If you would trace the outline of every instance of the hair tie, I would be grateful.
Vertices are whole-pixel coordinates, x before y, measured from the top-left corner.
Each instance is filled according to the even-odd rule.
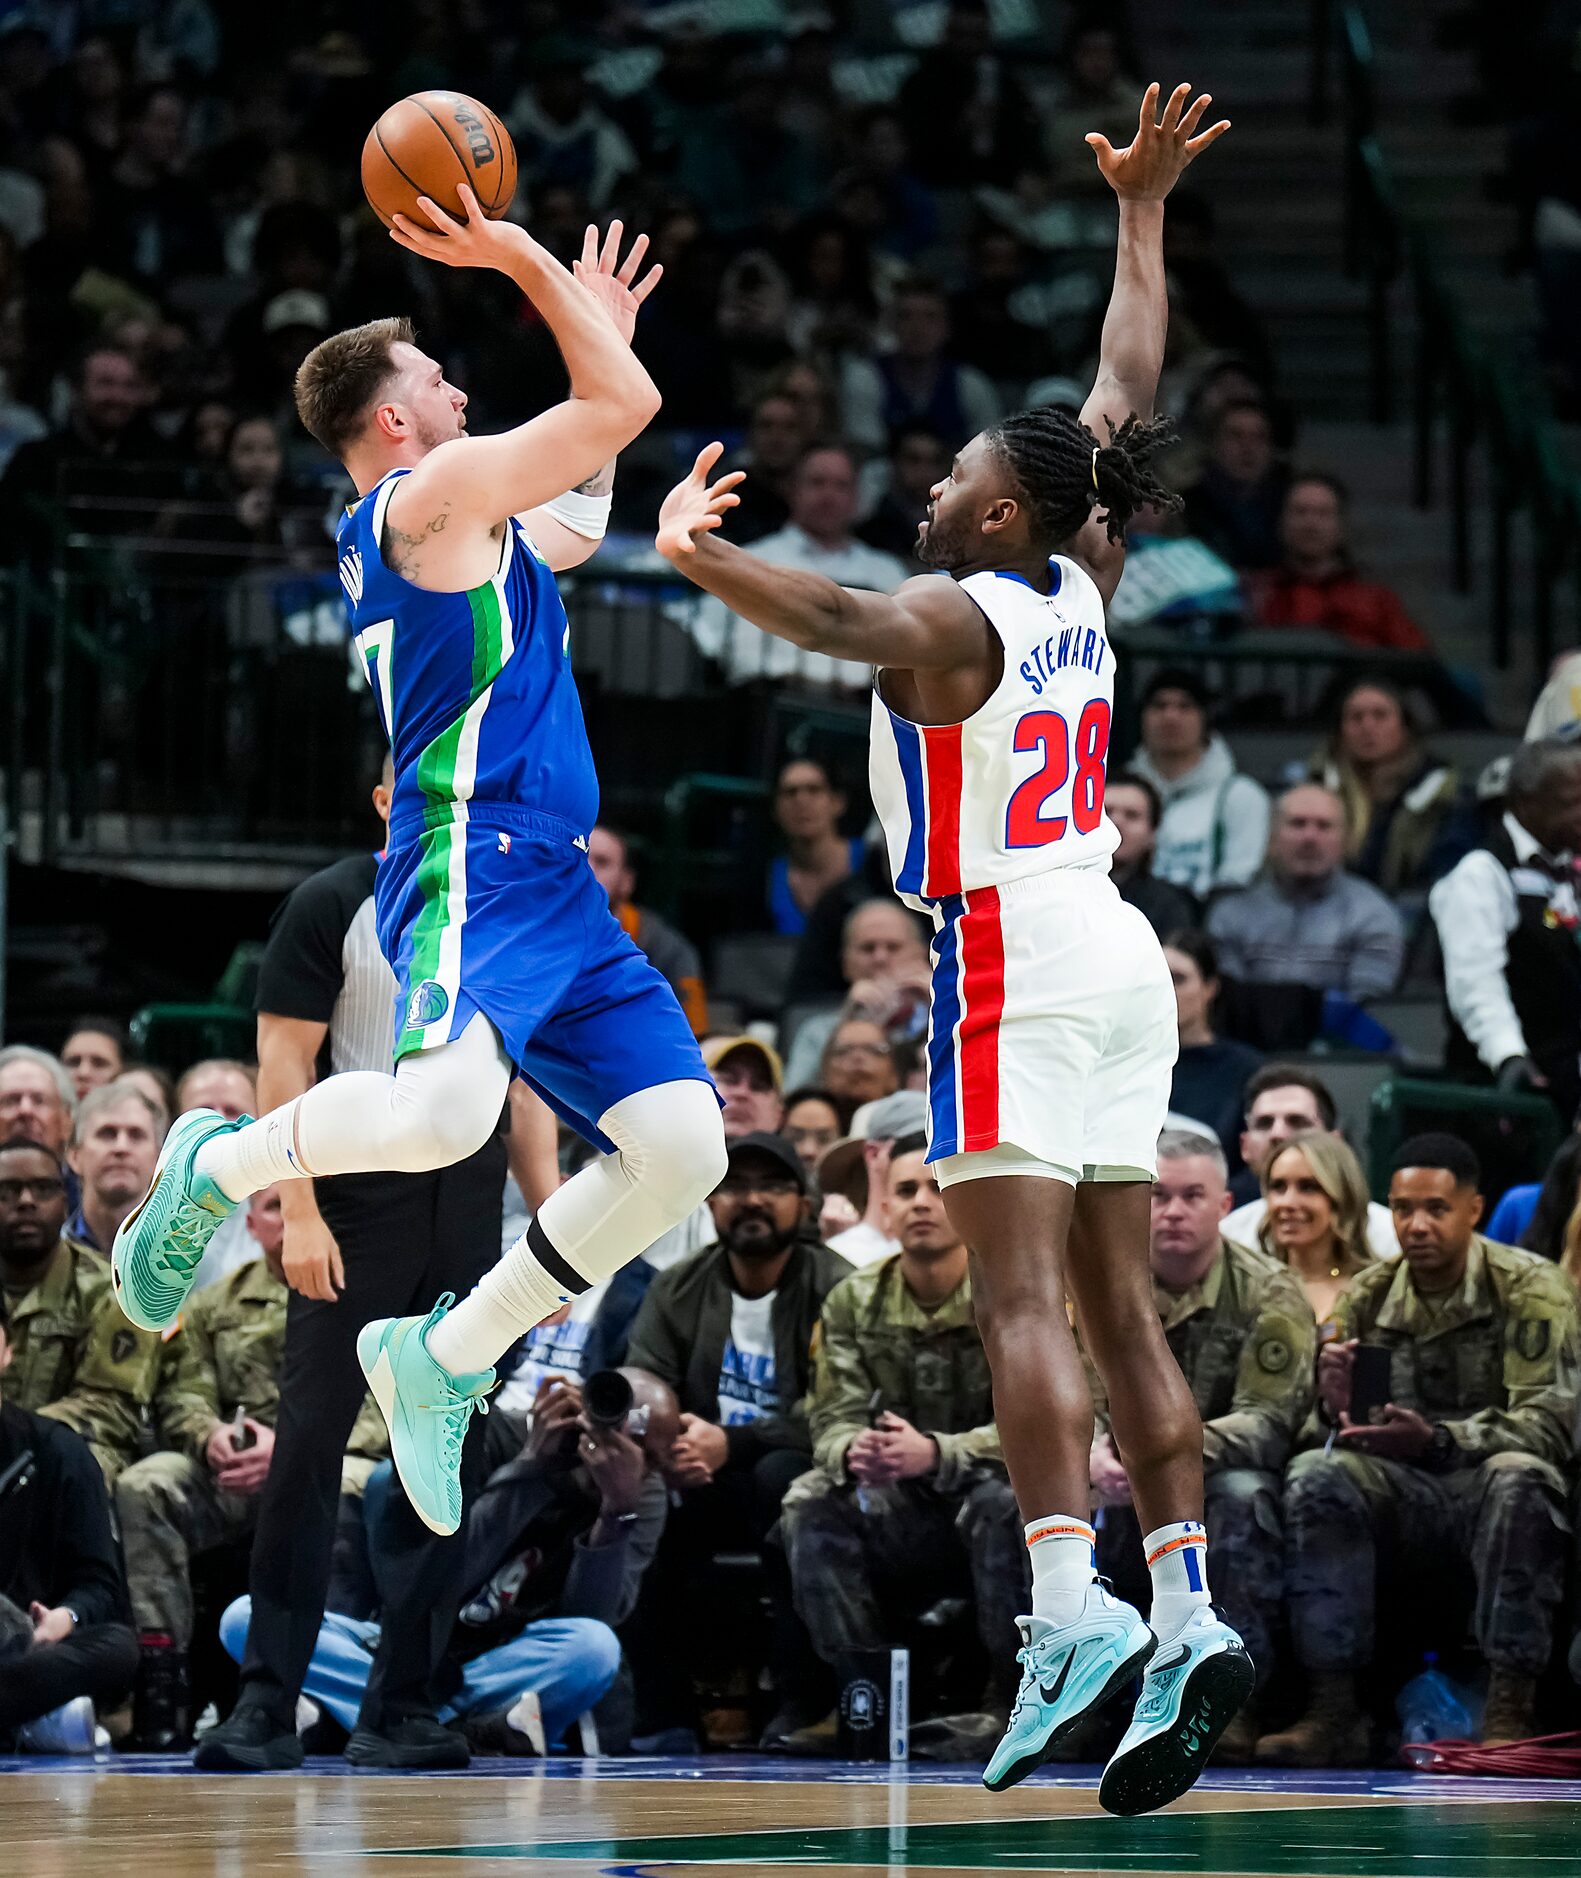
[[[1093,489],[1095,495],[1099,493],[1097,473],[1097,464],[1099,453],[1099,446],[1095,446],[1092,453],[1092,459],[1091,472]]]

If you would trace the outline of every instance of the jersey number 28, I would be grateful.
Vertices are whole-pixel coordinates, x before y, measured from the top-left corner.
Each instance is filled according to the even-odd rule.
[[[1071,823],[1079,834],[1093,833],[1102,818],[1105,789],[1105,764],[1110,739],[1111,711],[1108,702],[1094,698],[1084,708],[1072,738],[1066,719],[1054,711],[1034,711],[1023,716],[1016,725],[1012,746],[1017,753],[1042,752],[1042,766],[1017,787],[1009,802],[1006,823],[1006,846],[1013,849],[1046,845],[1062,839]],[[1042,809],[1049,798],[1065,788],[1071,781],[1070,816],[1045,816]]]

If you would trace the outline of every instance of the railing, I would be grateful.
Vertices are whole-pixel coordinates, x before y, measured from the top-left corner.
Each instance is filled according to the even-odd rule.
[[[1316,122],[1327,116],[1329,56],[1337,38],[1345,151],[1345,256],[1348,271],[1367,285],[1370,413],[1375,423],[1393,420],[1397,380],[1393,340],[1397,283],[1404,276],[1415,318],[1416,351],[1411,380],[1414,498],[1421,508],[1435,501],[1441,430],[1446,438],[1451,571],[1456,590],[1468,594],[1486,575],[1492,661],[1502,670],[1511,666],[1515,639],[1515,524],[1523,516],[1528,535],[1531,647],[1535,672],[1544,673],[1554,653],[1558,596],[1567,581],[1581,628],[1581,481],[1565,464],[1541,398],[1479,343],[1455,294],[1442,281],[1429,237],[1402,208],[1377,134],[1377,66],[1365,12],[1354,0],[1335,8],[1316,0],[1313,10],[1311,109]],[[1485,562],[1476,555],[1473,465],[1484,488],[1488,544]]]

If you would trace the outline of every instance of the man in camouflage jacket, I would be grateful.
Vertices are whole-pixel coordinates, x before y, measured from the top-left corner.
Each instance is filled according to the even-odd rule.
[[[1204,1483],[1214,1599],[1245,1640],[1263,1685],[1274,1668],[1274,1639],[1283,1589],[1282,1478],[1294,1441],[1313,1404],[1317,1325],[1301,1285],[1283,1264],[1223,1239],[1219,1226],[1231,1205],[1224,1154],[1215,1139],[1172,1129],[1160,1137],[1149,1246],[1155,1294],[1167,1341],[1191,1387],[1204,1425]],[[1128,1595],[1148,1596],[1148,1582],[1128,1480],[1113,1446],[1102,1385],[1089,1364],[1097,1415],[1091,1479],[1099,1506],[1098,1568]],[[1257,1735],[1239,1716],[1219,1743],[1218,1760],[1245,1759]]]
[[[973,1318],[966,1248],[948,1221],[920,1134],[896,1142],[888,1170],[890,1227],[902,1250],[844,1279],[824,1301],[808,1403],[815,1467],[795,1482],[785,1500],[782,1521],[797,1606],[820,1656],[833,1666],[844,1651],[883,1648],[892,1640],[886,1619],[896,1582],[910,1583],[921,1601],[969,1580],[990,1671],[982,1715],[949,1719],[958,1752],[987,1751],[1001,1732],[1016,1682],[1015,1619],[1029,1595],[1022,1528],[993,1421],[989,1365]],[[832,1746],[832,1725],[826,1723],[784,1743],[807,1752]]]
[[[1538,1256],[1488,1241],[1474,1231],[1482,1211],[1477,1160],[1465,1143],[1446,1135],[1422,1135],[1405,1143],[1396,1156],[1389,1197],[1403,1256],[1398,1264],[1369,1267],[1352,1279],[1334,1309],[1338,1335],[1319,1360],[1318,1403],[1286,1480],[1287,1583],[1294,1648],[1310,1683],[1307,1711],[1292,1728],[1258,1743],[1258,1760],[1303,1766],[1359,1764],[1368,1754],[1368,1730],[1356,1700],[1355,1675],[1374,1654],[1375,1580],[1381,1554],[1394,1575],[1442,1581],[1447,1571],[1468,1566],[1475,1586],[1473,1632],[1491,1671],[1483,1741],[1500,1742],[1532,1735],[1535,1685],[1550,1657],[1556,1608],[1562,1595],[1568,1531],[1565,1488],[1581,1374],[1581,1339],[1574,1288],[1562,1272]],[[1389,1402],[1365,1421],[1351,1417],[1356,1346],[1381,1346],[1390,1352]]]
[[[159,1357],[159,1338],[130,1326],[114,1300],[107,1263],[98,1253],[63,1236],[68,1202],[64,1171],[51,1152],[30,1141],[14,1139],[0,1146],[0,1279],[8,1298],[12,1359],[6,1376],[6,1395],[17,1407],[60,1421],[86,1439],[109,1484],[136,1455],[144,1438],[144,1413],[152,1395]]]

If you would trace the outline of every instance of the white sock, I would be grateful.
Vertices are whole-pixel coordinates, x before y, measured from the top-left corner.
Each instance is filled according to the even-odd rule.
[[[1056,1625],[1069,1625],[1083,1616],[1089,1588],[1095,1579],[1095,1529],[1083,1519],[1073,1516],[1053,1515],[1030,1522],[1025,1529],[1033,1576],[1032,1615]]]
[[[618,1152],[591,1163],[547,1199],[527,1231],[469,1295],[437,1324],[426,1339],[430,1355],[454,1375],[475,1374],[490,1367],[515,1341],[572,1298],[609,1277],[691,1213],[724,1176],[725,1156],[718,1102],[711,1083],[683,1079],[640,1091],[614,1105],[599,1121],[600,1131],[617,1144]]]
[[[242,1129],[218,1134],[201,1144],[194,1157],[194,1171],[213,1180],[230,1200],[239,1203],[259,1189],[281,1180],[295,1179],[314,1171],[303,1166],[296,1150],[297,1111],[304,1098],[298,1097]]]
[[[1167,1642],[1178,1634],[1195,1611],[1210,1606],[1206,1561],[1206,1530],[1200,1522],[1179,1522],[1158,1529],[1144,1537],[1144,1552],[1152,1579],[1153,1597],[1149,1622],[1160,1642]]]

